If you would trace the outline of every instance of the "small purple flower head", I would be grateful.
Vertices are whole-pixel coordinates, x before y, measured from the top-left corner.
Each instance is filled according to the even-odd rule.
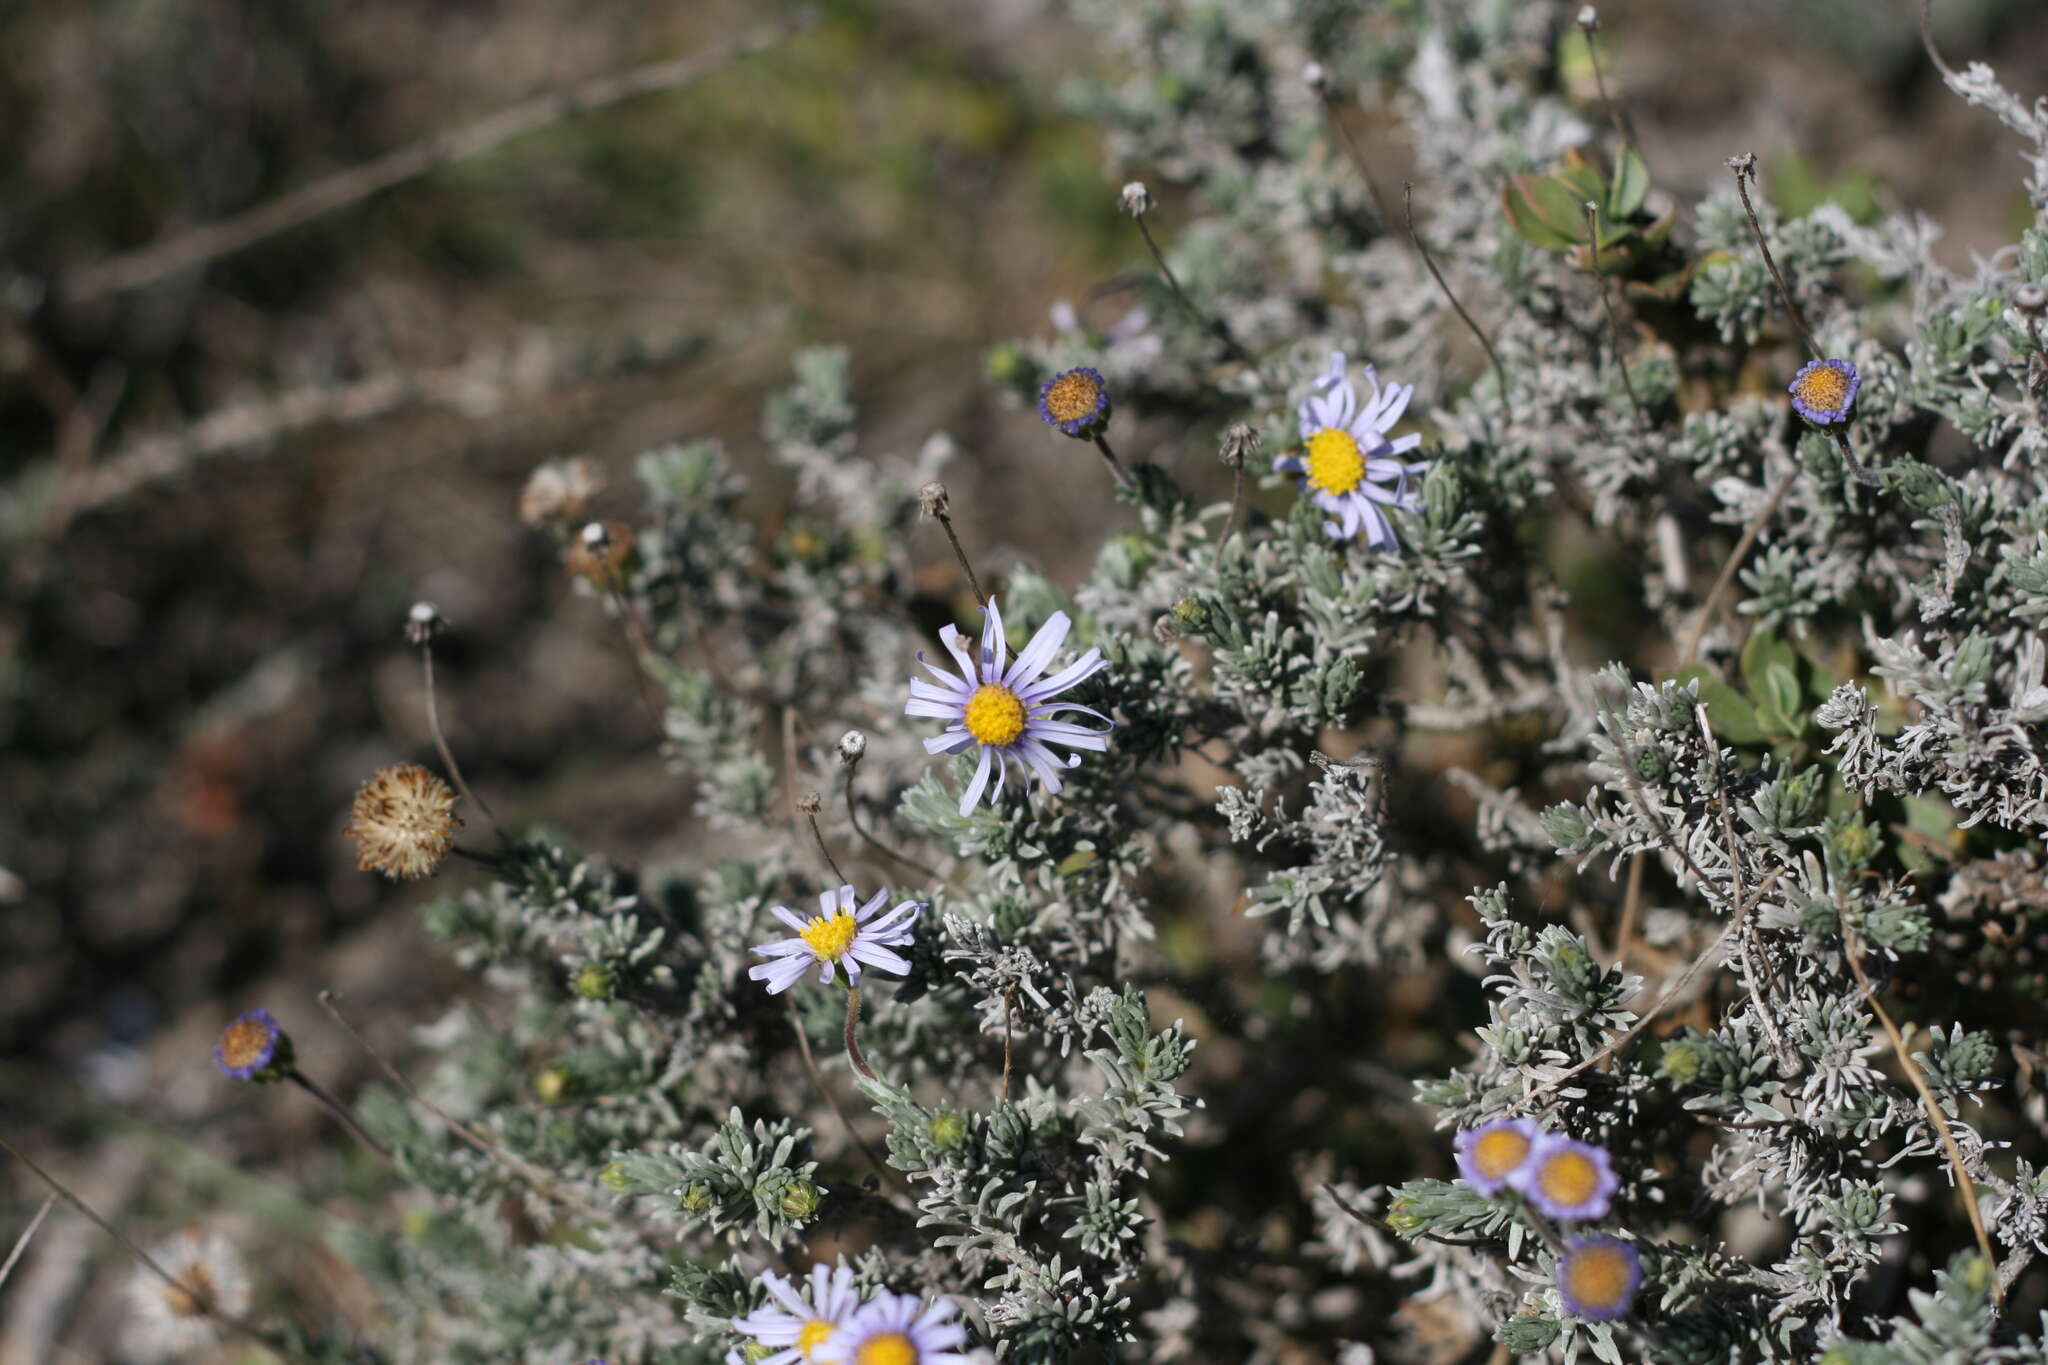
[[[1088,367],[1079,367],[1056,374],[1042,386],[1039,401],[1040,414],[1044,421],[1071,437],[1090,439],[1108,424],[1111,408],[1106,382],[1100,372]]]
[[[1614,1236],[1598,1235],[1571,1240],[1557,1265],[1558,1287],[1567,1311],[1580,1318],[1595,1321],[1608,1321],[1627,1315],[1643,1279],[1642,1261],[1634,1245]]]
[[[1525,1163],[1543,1131],[1532,1119],[1503,1119],[1486,1123],[1476,1128],[1458,1132],[1454,1140],[1455,1161],[1460,1174],[1481,1195],[1492,1196],[1499,1193],[1513,1173]]]
[[[813,1365],[965,1365],[969,1357],[957,1349],[967,1343],[966,1331],[955,1319],[958,1307],[948,1298],[940,1297],[927,1306],[916,1296],[883,1291],[852,1315],[834,1335],[818,1345],[811,1358]]]
[[[293,1063],[290,1039],[267,1009],[259,1008],[236,1017],[224,1030],[215,1047],[215,1063],[225,1075],[238,1080],[264,1082],[282,1079]]]
[[[1506,1177],[1506,1183],[1526,1197],[1542,1213],[1558,1221],[1577,1222],[1595,1221],[1605,1217],[1620,1181],[1605,1149],[1552,1133],[1543,1133],[1535,1140],[1523,1163]]]
[[[1412,514],[1424,508],[1416,477],[1427,472],[1430,462],[1401,459],[1422,442],[1419,433],[1390,440],[1388,433],[1403,415],[1413,395],[1413,386],[1390,383],[1382,388],[1371,365],[1363,373],[1371,394],[1363,398],[1348,377],[1344,353],[1332,352],[1326,372],[1314,381],[1310,395],[1298,408],[1302,452],[1275,456],[1273,470],[1300,476],[1303,495],[1335,518],[1324,525],[1328,537],[1345,541],[1362,535],[1371,548],[1395,550],[1399,543],[1388,507]]]
[[[1807,420],[1819,425],[1832,425],[1847,420],[1860,388],[1860,378],[1853,364],[1843,359],[1823,359],[1809,362],[1800,369],[1789,387],[1793,409]]]

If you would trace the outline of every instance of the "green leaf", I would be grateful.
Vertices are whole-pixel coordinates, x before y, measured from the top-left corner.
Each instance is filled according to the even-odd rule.
[[[1628,221],[1642,206],[1650,187],[1650,181],[1646,163],[1633,147],[1627,147],[1616,166],[1614,179],[1607,198],[1609,216],[1620,221]]]
[[[1553,177],[1521,177],[1521,185],[1532,209],[1543,222],[1575,244],[1585,242],[1589,235],[1585,206],[1587,201],[1568,183]]]
[[[1698,664],[1676,672],[1673,679],[1681,684],[1697,680],[1699,699],[1707,706],[1709,719],[1718,737],[1731,744],[1758,744],[1767,740],[1767,732],[1760,724],[1756,709],[1741,693]]]
[[[1766,665],[1764,680],[1764,699],[1768,707],[1794,724],[1791,733],[1803,728],[1804,710],[1801,704],[1801,691],[1796,669],[1775,659]]]
[[[1790,644],[1769,630],[1759,630],[1751,635],[1743,650],[1740,661],[1740,669],[1744,689],[1751,698],[1761,702],[1771,697],[1767,685],[1767,676],[1771,665],[1778,664],[1792,671],[1796,683],[1800,662],[1799,656]],[[1790,709],[1797,711],[1796,696]]]
[[[1539,215],[1530,201],[1526,185],[1532,181],[1533,177],[1517,177],[1501,190],[1504,211],[1518,234],[1536,246],[1554,250],[1571,248],[1580,240],[1552,226]]]

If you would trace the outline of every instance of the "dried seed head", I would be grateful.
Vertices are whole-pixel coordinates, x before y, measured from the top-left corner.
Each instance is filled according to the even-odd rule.
[[[1597,30],[1598,26],[1598,13],[1595,6],[1588,4],[1581,7],[1577,13],[1576,20],[1577,25],[1589,34]]]
[[[2017,310],[2028,317],[2038,317],[2048,310],[2048,290],[2044,290],[2040,285],[2029,283],[2018,286],[2013,291],[2011,297],[2012,303]]]
[[[615,585],[624,577],[636,544],[635,532],[624,522],[593,522],[586,525],[565,553],[565,564],[570,572],[588,580],[600,588]]]
[[[358,868],[398,879],[421,878],[434,872],[454,847],[454,832],[462,823],[453,812],[455,793],[439,776],[421,765],[402,764],[381,768],[358,790],[345,832],[358,846]]]
[[[1729,158],[1726,163],[1738,177],[1754,176],[1756,168],[1756,158],[1754,152],[1746,152]]]
[[[405,637],[411,644],[424,645],[444,630],[447,624],[432,602],[420,601],[414,603],[409,611],[405,628]]]
[[[1235,422],[1226,428],[1221,437],[1218,455],[1225,466],[1232,469],[1240,469],[1260,451],[1262,440],[1257,430],[1245,422]]]
[[[867,742],[864,733],[857,729],[849,729],[838,742],[838,753],[841,762],[849,766],[858,762],[865,752]]]
[[[934,481],[923,486],[919,493],[919,504],[921,516],[928,518],[941,518],[947,516],[950,509],[947,489],[943,483]]]
[[[1145,185],[1137,180],[1123,185],[1120,196],[1120,204],[1124,212],[1135,218],[1142,216],[1153,207],[1153,202]]]
[[[1330,83],[1327,69],[1319,62],[1311,61],[1302,70],[1302,81],[1309,91],[1318,96],[1323,96],[1328,92]]]
[[[610,543],[610,536],[604,522],[590,522],[584,526],[580,534],[580,540],[583,546],[594,553],[602,552],[608,548]]]
[[[799,798],[797,804],[798,810],[805,815],[816,815],[822,810],[822,797],[816,790],[804,792]]]

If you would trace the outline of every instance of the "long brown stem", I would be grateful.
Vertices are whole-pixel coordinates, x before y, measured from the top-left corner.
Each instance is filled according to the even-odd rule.
[[[859,817],[854,786],[854,766],[847,765],[844,776],[844,793],[850,822],[856,834],[871,847],[896,862],[934,881],[942,880],[939,873],[883,843],[864,828]]]
[[[393,1161],[393,1155],[387,1146],[365,1129],[350,1108],[296,1068],[285,1073],[286,1078],[302,1089],[357,1141],[387,1162]]]
[[[1624,388],[1643,434],[1649,433],[1650,425],[1646,413],[1634,389],[1629,370],[1623,332],[1608,290],[1600,258],[1600,242],[1597,205],[1588,200],[1585,205],[1589,231],[1589,259],[1606,315],[1614,348],[1616,364],[1620,372]]]
[[[879,1174],[907,1192],[908,1185],[901,1174],[881,1161],[851,1123],[835,1096],[830,1092],[817,1065],[793,996],[785,995],[802,1063],[813,1088],[825,1103],[849,1138],[868,1163]]]
[[[79,303],[118,294],[229,255],[455,161],[486,153],[517,137],[571,116],[601,109],[642,94],[677,89],[775,45],[814,22],[807,12],[755,35],[702,53],[615,72],[518,102],[470,124],[416,141],[369,161],[322,178],[243,213],[161,239],[143,248],[73,272],[62,282],[62,294]]]
[[[848,986],[847,1011],[844,1029],[844,1043],[850,1063],[860,1074],[871,1079],[877,1079],[876,1074],[868,1064],[857,1042],[860,992],[857,986]]]
[[[27,1227],[17,1239],[4,1264],[0,1264],[0,1287],[4,1285],[52,1208],[59,1195],[53,1192],[47,1196]]]
[[[426,711],[432,738],[452,780],[460,792],[490,820],[494,830],[501,829],[491,808],[470,789],[447,741],[438,715],[431,640],[423,639],[420,644]]]
[[[1735,176],[1739,195],[1755,240],[1776,286],[1793,328],[1812,357],[1821,359],[1821,353],[1769,248],[1748,191],[1748,182],[1756,173],[1754,153],[1744,153],[1729,160],[1729,165]]]
[[[1708,627],[1723,595],[1766,524],[1782,502],[1801,470],[1796,466],[1776,485],[1765,504],[1746,526],[1710,591],[1693,628],[1689,633],[1680,652],[1679,663],[1682,668],[1693,661],[1704,633]]]
[[[1478,341],[1487,356],[1496,376],[1504,411],[1511,423],[1513,410],[1509,407],[1510,391],[1506,372],[1491,341],[1458,299],[1448,284],[1429,249],[1417,230],[1413,213],[1412,182],[1404,180],[1404,206],[1408,231],[1412,243],[1435,282],[1456,313]]]
[[[1130,475],[1109,445],[1105,437],[1098,431],[1092,437],[1095,446],[1101,454],[1117,484],[1122,487],[1129,487],[1132,481]]]
[[[977,602],[983,610],[987,609],[989,598],[981,587],[953,525],[949,512],[944,507],[932,513],[940,523],[949,541]]]
[[[1221,322],[1204,315],[1187,294],[1172,271],[1142,216],[1133,218],[1143,238],[1175,298],[1194,321],[1205,328],[1222,343],[1235,359],[1248,366],[1255,366],[1256,362],[1241,344],[1237,342]]]

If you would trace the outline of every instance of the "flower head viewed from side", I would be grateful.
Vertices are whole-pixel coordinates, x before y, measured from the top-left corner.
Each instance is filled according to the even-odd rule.
[[[817,1365],[963,1365],[970,1357],[956,1349],[966,1343],[966,1331],[955,1319],[957,1307],[950,1299],[940,1297],[927,1306],[917,1296],[884,1291],[852,1315],[839,1331],[824,1341],[812,1356]]]
[[[971,655],[958,628],[948,624],[939,637],[959,667],[957,676],[918,656],[919,661],[938,681],[936,685],[913,677],[904,714],[947,720],[946,732],[923,741],[929,754],[958,754],[979,746],[979,765],[958,807],[962,817],[970,813],[987,790],[992,803],[1001,796],[1012,760],[1028,765],[1052,795],[1062,790],[1058,769],[1079,765],[1079,754],[1057,756],[1047,745],[1105,752],[1113,722],[1090,708],[1054,699],[1107,666],[1097,648],[1048,678],[1044,674],[1067,637],[1072,622],[1064,612],[1055,612],[1011,661],[997,602],[992,596],[987,604],[979,654]],[[1103,723],[1100,730],[1052,717],[1076,711]]]
[[[1558,1221],[1591,1222],[1606,1217],[1619,1180],[1605,1149],[1552,1133],[1543,1133],[1536,1139],[1522,1164],[1506,1177],[1507,1183],[1527,1198],[1540,1212]]]
[[[195,1353],[221,1340],[221,1318],[240,1318],[251,1305],[251,1285],[239,1257],[222,1237],[190,1227],[153,1250],[153,1258],[177,1284],[169,1284],[145,1267],[138,1267],[127,1287],[133,1317],[128,1328],[133,1352],[143,1359],[170,1360]]]
[[[1578,1317],[1594,1321],[1609,1321],[1628,1314],[1644,1277],[1640,1256],[1633,1244],[1612,1236],[1601,1235],[1571,1240],[1557,1265],[1558,1287],[1566,1309]]]
[[[1788,388],[1794,410],[1809,421],[1819,425],[1832,425],[1844,421],[1850,414],[1860,388],[1860,378],[1853,364],[1843,359],[1822,359],[1808,362],[1797,373]]]
[[[909,973],[912,964],[892,949],[912,945],[912,931],[923,909],[922,903],[907,899],[877,918],[890,893],[884,887],[856,911],[854,887],[846,885],[820,895],[820,914],[806,922],[785,906],[771,907],[771,913],[796,932],[796,936],[755,946],[751,951],[770,960],[749,968],[749,978],[766,982],[770,994],[778,994],[792,987],[814,964],[819,967],[819,981],[830,985],[842,965],[850,985],[858,985],[863,966],[877,967],[900,975]]]
[[[1040,391],[1039,412],[1044,421],[1071,437],[1088,438],[1108,424],[1111,408],[1106,382],[1100,372],[1088,367],[1079,367],[1061,372],[1045,382]]]
[[[292,1046],[289,1038],[267,1009],[258,1008],[238,1016],[224,1030],[215,1046],[216,1065],[225,1075],[238,1080],[263,1082],[280,1079],[292,1064]]]
[[[849,1322],[861,1305],[851,1269],[842,1264],[835,1267],[815,1263],[810,1269],[809,1284],[802,1292],[781,1276],[763,1271],[760,1281],[771,1301],[753,1313],[732,1320],[733,1330],[775,1351],[758,1357],[754,1365],[793,1365],[814,1360],[819,1347]]]
[[[1364,377],[1373,392],[1364,403],[1347,377],[1344,353],[1332,352],[1328,370],[1315,381],[1311,394],[1298,409],[1300,432],[1307,449],[1301,454],[1276,456],[1275,471],[1302,475],[1304,491],[1318,507],[1338,518],[1324,528],[1333,539],[1350,540],[1363,532],[1368,544],[1379,549],[1395,549],[1399,543],[1386,507],[1414,513],[1422,509],[1421,492],[1411,485],[1411,477],[1428,469],[1429,461],[1405,462],[1399,457],[1420,444],[1419,433],[1389,441],[1388,432],[1407,408],[1414,387],[1395,384],[1380,388],[1374,368],[1367,365]]]
[[[1500,1192],[1514,1173],[1524,1164],[1542,1131],[1534,1121],[1526,1119],[1503,1119],[1484,1124],[1478,1128],[1460,1131],[1454,1139],[1455,1160],[1460,1175],[1482,1195],[1492,1196]]]
[[[454,833],[462,824],[453,811],[456,796],[450,786],[429,769],[412,763],[380,768],[357,792],[345,832],[358,846],[358,869],[378,872],[395,879],[422,878],[434,872],[454,847]]]

